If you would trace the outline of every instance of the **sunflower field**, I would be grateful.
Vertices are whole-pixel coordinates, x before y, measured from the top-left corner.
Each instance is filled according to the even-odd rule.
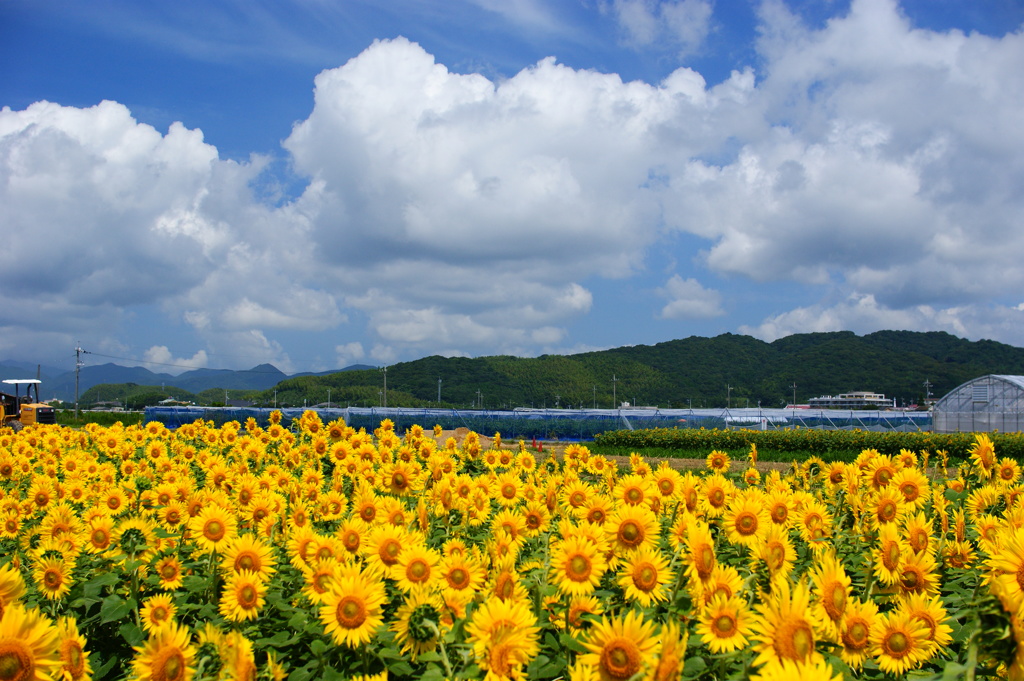
[[[1024,487],[1019,466],[979,433],[965,463],[951,469],[946,452],[904,450],[893,456],[866,448],[853,463],[808,459],[785,473],[758,473],[756,445],[743,460],[712,450],[703,470],[685,472],[633,456],[626,467],[572,444],[559,456],[540,459],[522,443],[484,445],[474,432],[461,441],[415,426],[400,435],[387,420],[371,433],[308,412],[288,425],[276,411],[269,425],[190,423],[171,431],[160,424],[70,427],[32,426],[18,433],[0,429],[0,681],[311,679],[670,681],[685,679],[1024,679]]]

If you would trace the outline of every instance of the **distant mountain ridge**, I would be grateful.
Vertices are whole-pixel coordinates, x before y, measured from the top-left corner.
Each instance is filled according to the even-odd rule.
[[[112,363],[83,366],[79,373],[79,395],[94,386],[104,384],[128,384],[175,387],[195,394],[210,389],[239,390],[268,390],[289,376],[270,363],[261,364],[247,370],[194,369],[177,375],[157,373],[143,367],[127,367]],[[38,370],[41,381],[41,396],[44,400],[53,398],[69,401],[75,400],[75,372],[46,366]],[[38,365],[17,361],[2,361],[0,365],[0,379],[23,378],[36,378]],[[352,365],[357,369],[371,368],[366,365]],[[346,368],[325,373],[350,370]],[[304,373],[299,375],[320,375]]]

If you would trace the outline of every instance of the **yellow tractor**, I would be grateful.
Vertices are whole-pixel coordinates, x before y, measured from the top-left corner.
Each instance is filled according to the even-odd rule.
[[[40,402],[38,388],[41,381],[37,379],[3,379],[3,384],[14,386],[14,395],[0,390],[0,425],[7,426],[17,431],[21,430],[24,426],[36,423],[45,424],[52,424],[56,422],[55,408]],[[20,393],[24,385],[24,394]]]

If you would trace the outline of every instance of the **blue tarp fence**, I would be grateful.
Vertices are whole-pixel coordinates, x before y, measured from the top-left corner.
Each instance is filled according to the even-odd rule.
[[[373,431],[385,418],[394,422],[396,432],[402,434],[415,423],[428,430],[438,425],[447,430],[465,427],[487,437],[499,431],[505,440],[531,439],[588,441],[601,432],[626,429],[666,428],[749,429],[770,430],[799,428],[886,431],[929,431],[932,427],[932,415],[928,412],[743,408],[739,409],[585,409],[579,410],[555,409],[477,410],[388,408],[318,408],[308,408],[318,413],[324,424],[341,417],[349,426]],[[201,419],[219,425],[232,421],[243,423],[252,416],[260,426],[267,426],[272,408],[197,407],[150,407],[145,410],[145,422],[159,421],[171,429]],[[286,426],[308,409],[298,408],[281,408]]]

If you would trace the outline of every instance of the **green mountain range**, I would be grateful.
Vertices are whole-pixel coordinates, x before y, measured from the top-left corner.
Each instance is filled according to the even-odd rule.
[[[386,406],[506,409],[516,407],[610,408],[617,403],[667,408],[708,407],[778,407],[792,402],[803,403],[814,397],[857,391],[879,392],[903,405],[923,404],[927,393],[937,398],[972,378],[987,374],[1024,374],[1024,349],[988,340],[970,341],[942,332],[882,331],[861,336],[848,332],[797,334],[768,343],[748,336],[725,334],[712,338],[698,337],[570,355],[547,355],[534,358],[503,356],[452,358],[433,356],[382,368],[358,366],[321,374],[288,376],[268,364],[245,371],[198,370],[174,376],[109,364],[83,369],[80,404],[115,403],[138,409],[169,397],[206,406],[244,400],[262,406],[310,406],[329,402],[338,406]],[[44,398],[56,392],[65,400],[73,400],[74,373],[49,379],[42,368]],[[0,379],[7,373],[36,375],[38,368],[5,363],[0,364]]]
[[[1024,349],[992,341],[968,341],[943,332],[882,331],[861,336],[848,332],[797,334],[768,343],[748,336],[726,334],[711,338],[699,337],[571,355],[548,355],[532,358],[497,356],[474,358],[448,358],[433,356],[380,369],[356,370],[326,375],[295,377],[281,381],[273,389],[251,395],[258,403],[297,406],[329,402],[337,406],[383,406],[385,379],[387,407],[431,406],[500,408],[525,407],[611,408],[616,402],[665,408],[749,406],[779,407],[791,402],[806,403],[809,398],[855,391],[877,392],[896,399],[899,405],[923,403],[927,394],[938,398],[967,380],[986,374],[1024,374]]]

